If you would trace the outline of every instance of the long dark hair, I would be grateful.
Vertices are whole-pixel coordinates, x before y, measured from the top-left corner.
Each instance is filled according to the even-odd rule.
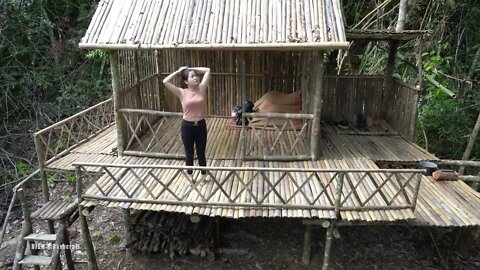
[[[187,86],[188,85],[184,82],[188,80],[189,72],[190,74],[190,69],[186,68],[182,70],[181,71],[180,73],[182,81],[181,82],[183,88],[186,88]]]

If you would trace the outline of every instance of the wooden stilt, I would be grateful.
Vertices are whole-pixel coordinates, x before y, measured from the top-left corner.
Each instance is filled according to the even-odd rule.
[[[325,270],[327,270],[329,267],[329,262],[331,250],[331,248],[333,240],[333,234],[335,226],[335,222],[332,222],[330,226],[327,228],[326,235],[326,242],[325,246],[323,264],[322,269]]]
[[[49,200],[49,189],[47,180],[47,176],[45,171],[46,151],[46,150],[41,141],[39,136],[35,136],[35,144],[37,155],[39,170],[40,177],[41,181],[43,197],[44,203],[47,203]],[[48,229],[48,230],[50,234],[54,234],[55,233],[53,221],[47,221]]]
[[[14,261],[12,268],[12,270],[21,270],[22,266],[19,262],[23,257],[25,252],[26,246],[26,241],[24,241],[24,237],[31,233],[31,230],[29,230],[28,226],[24,220],[22,223],[22,226],[21,233],[17,246]]]
[[[69,233],[68,230],[68,221],[64,220],[62,220],[62,225],[64,229],[64,235],[63,233],[64,240],[63,242],[68,248],[65,249],[65,257],[67,264],[67,266],[69,270],[75,270],[74,263],[70,247]]]
[[[219,219],[215,217],[214,220],[214,248],[215,252],[219,249],[220,243],[220,224]]]
[[[82,201],[83,186],[82,181],[82,176],[80,166],[75,168],[77,178],[76,185],[78,200],[79,217],[79,221],[81,232],[82,237],[84,244],[87,256],[88,264],[88,270],[98,270],[98,266],[96,260],[92,241],[88,227],[87,221],[86,217],[82,214],[83,210],[83,206],[81,205]]]
[[[60,269],[61,265],[60,255],[61,249],[59,248],[54,248],[52,252],[52,259],[53,257],[50,267],[50,269],[57,270],[55,269]],[[66,230],[65,226],[61,225],[57,233],[57,238],[55,243],[57,247],[60,247],[63,243],[64,245],[65,230]]]
[[[134,252],[133,248],[128,245],[132,242],[132,234],[130,230],[131,228],[131,217],[130,210],[128,209],[122,209],[124,217],[125,231],[125,238],[126,252],[127,258],[131,258],[134,256]]]
[[[304,244],[303,251],[302,261],[305,265],[309,265],[311,256],[311,252],[312,236],[312,229],[313,225],[311,224],[305,224]]]
[[[17,192],[21,204],[24,220],[22,223],[22,228],[20,237],[18,241],[14,262],[12,269],[14,270],[18,270],[22,269],[22,265],[18,262],[23,259],[26,247],[26,241],[23,240],[27,235],[31,234],[33,230],[32,227],[32,223],[28,206],[28,202],[23,189],[19,189]],[[39,269],[37,265],[36,269]]]

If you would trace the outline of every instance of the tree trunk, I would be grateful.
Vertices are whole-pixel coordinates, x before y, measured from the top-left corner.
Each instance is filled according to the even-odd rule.
[[[480,114],[479,112],[476,123],[472,132],[470,135],[468,143],[464,153],[462,157],[462,160],[468,160],[472,151],[474,144],[480,130]],[[462,165],[459,169],[459,174],[462,175],[464,174],[465,167],[463,166]]]
[[[405,20],[406,16],[407,2],[409,1],[405,0],[401,0],[400,2],[398,18],[395,30],[396,32],[400,32],[404,30]]]

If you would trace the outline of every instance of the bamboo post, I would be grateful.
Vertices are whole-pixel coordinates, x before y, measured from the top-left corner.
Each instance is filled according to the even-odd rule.
[[[71,251],[70,247],[70,242],[68,228],[68,223],[65,219],[63,220],[62,221],[62,226],[64,229],[63,237],[64,239],[63,243],[68,247],[65,250],[65,257],[67,264],[68,270],[73,270],[75,269],[74,262]]]
[[[40,176],[41,180],[43,197],[44,199],[44,203],[48,202],[49,200],[49,191],[45,169],[46,150],[43,146],[39,138],[39,136],[35,136],[35,144],[37,155]]]
[[[121,96],[120,89],[119,65],[118,60],[118,51],[112,50],[110,53],[110,63],[111,67],[112,79],[113,97],[115,117],[117,136],[117,147],[118,155],[121,156],[123,155],[124,147],[124,140],[125,140],[123,132],[123,121],[119,113]]]
[[[60,251],[61,251],[59,247],[64,243],[64,239],[65,233],[66,228],[63,226],[61,226],[56,235],[57,237],[56,242],[55,240],[56,248],[53,249],[52,254],[52,259],[53,257],[50,267],[50,269],[54,269],[55,270],[60,269],[61,265],[60,260]]]
[[[335,227],[335,222],[332,222],[328,228],[327,227],[326,236],[326,241],[324,255],[322,270],[328,270],[329,266],[329,262],[331,250],[331,248],[333,240],[333,234]]]
[[[20,237],[18,241],[14,262],[12,269],[17,270],[22,269],[22,265],[18,262],[23,259],[26,247],[26,241],[24,241],[24,237],[28,236],[33,231],[31,218],[27,200],[23,189],[18,189],[17,191],[21,205],[22,210],[24,218],[24,220],[22,223],[22,228]],[[39,269],[37,265],[36,269]]]
[[[312,224],[305,224],[304,244],[303,251],[302,261],[305,265],[309,265],[311,256],[311,252],[312,234]]]
[[[242,76],[239,76],[239,85],[241,92],[240,90],[241,95],[240,102],[244,112],[244,106],[243,102],[247,101],[247,83],[246,76],[244,75],[240,75]],[[240,65],[239,70],[241,74],[245,74],[246,72],[246,65],[245,61],[247,54],[243,51],[242,51],[238,53],[238,55],[240,59],[237,59],[239,64]]]
[[[26,232],[27,234],[21,236],[21,241],[24,242],[23,239],[24,237],[33,232],[33,223],[31,217],[30,208],[29,210],[28,202],[23,189],[19,189],[19,198],[21,202],[21,205],[24,218],[25,225],[27,230]],[[38,254],[38,250],[34,249],[31,249],[31,253],[32,255],[36,255]],[[34,265],[34,269],[36,270],[40,270],[40,268],[38,265]]]
[[[479,113],[474,127],[469,137],[468,143],[462,156],[462,160],[468,160],[472,151],[473,147],[479,133],[480,129],[480,113]],[[460,175],[463,175],[465,170],[465,168],[464,166],[460,166],[458,171]]]
[[[313,101],[313,112],[314,118],[312,122],[311,139],[310,137],[311,145],[311,159],[316,161],[321,154],[321,149],[320,145],[321,139],[320,125],[321,115],[323,83],[323,75],[324,71],[323,58],[323,52],[314,52],[312,56],[313,56],[314,62],[313,75],[311,78],[314,79],[314,83],[312,84],[312,88],[314,92]]]
[[[134,74],[134,81],[135,85],[134,88],[136,92],[135,95],[136,100],[137,98],[137,107],[142,109],[144,108],[142,102],[141,94],[140,90],[141,90],[139,83],[140,83],[140,74],[139,69],[140,67],[138,57],[138,51],[135,51],[133,55],[134,59],[134,69],[135,67]]]
[[[395,60],[399,43],[399,41],[395,40],[390,42],[390,47],[387,64],[385,71],[384,81],[383,98],[383,104],[382,113],[384,119],[389,119],[390,113],[386,110],[393,110],[393,104],[392,95],[394,84],[394,79],[393,75],[395,70]]]
[[[329,261],[330,257],[331,249],[336,222],[332,221],[327,229],[326,236],[326,242],[324,254],[323,265],[322,269],[327,270],[329,267]],[[338,174],[335,200],[335,212],[337,219],[340,219],[340,210],[341,206],[340,205],[342,192],[344,181],[345,174],[344,173],[340,173]]]
[[[132,258],[134,254],[133,248],[132,248],[129,246],[131,242],[132,244],[131,236],[132,238],[131,225],[131,214],[129,209],[122,209],[125,221],[124,220],[125,228],[126,236],[125,234],[126,240],[125,238],[126,244],[126,254],[128,258]]]
[[[98,270],[98,266],[96,260],[92,241],[88,227],[87,220],[83,213],[82,198],[83,188],[81,168],[80,166],[76,166],[75,169],[77,181],[76,179],[76,188],[78,199],[79,220],[81,231],[82,239],[84,243],[87,255],[88,265],[89,270]]]

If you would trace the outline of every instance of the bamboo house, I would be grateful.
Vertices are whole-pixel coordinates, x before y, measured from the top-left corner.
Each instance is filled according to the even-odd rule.
[[[480,224],[480,198],[461,181],[436,182],[414,166],[409,169],[385,169],[378,164],[413,164],[423,160],[438,160],[435,156],[413,143],[418,93],[416,89],[390,76],[324,76],[324,56],[325,51],[348,49],[348,43],[339,0],[204,0],[101,0],[79,47],[83,49],[104,49],[110,54],[113,98],[34,134],[44,185],[46,206],[49,202],[45,171],[75,170],[77,174],[78,212],[90,268],[96,269],[97,265],[85,215],[98,206],[121,208],[125,215],[127,244],[133,242],[136,221],[154,213],[184,213],[194,222],[219,218],[275,217],[301,219],[306,228],[303,261],[309,263],[312,225],[320,225],[327,229],[324,268],[328,268],[333,231],[337,226],[407,222],[412,225],[461,227]],[[185,172],[183,146],[180,139],[181,105],[177,98],[164,88],[162,79],[182,66],[203,66],[211,68],[212,76],[207,93],[207,173],[213,180],[205,184],[190,182]],[[257,111],[242,114],[243,125],[232,124],[231,111],[234,106],[244,104],[248,99],[255,103]],[[376,33],[349,33],[354,38],[369,38]],[[383,38],[402,40],[406,36],[382,33]],[[57,140],[64,142],[65,148],[55,147]],[[438,196],[444,199],[440,206]],[[136,249],[133,243],[128,250]]]

